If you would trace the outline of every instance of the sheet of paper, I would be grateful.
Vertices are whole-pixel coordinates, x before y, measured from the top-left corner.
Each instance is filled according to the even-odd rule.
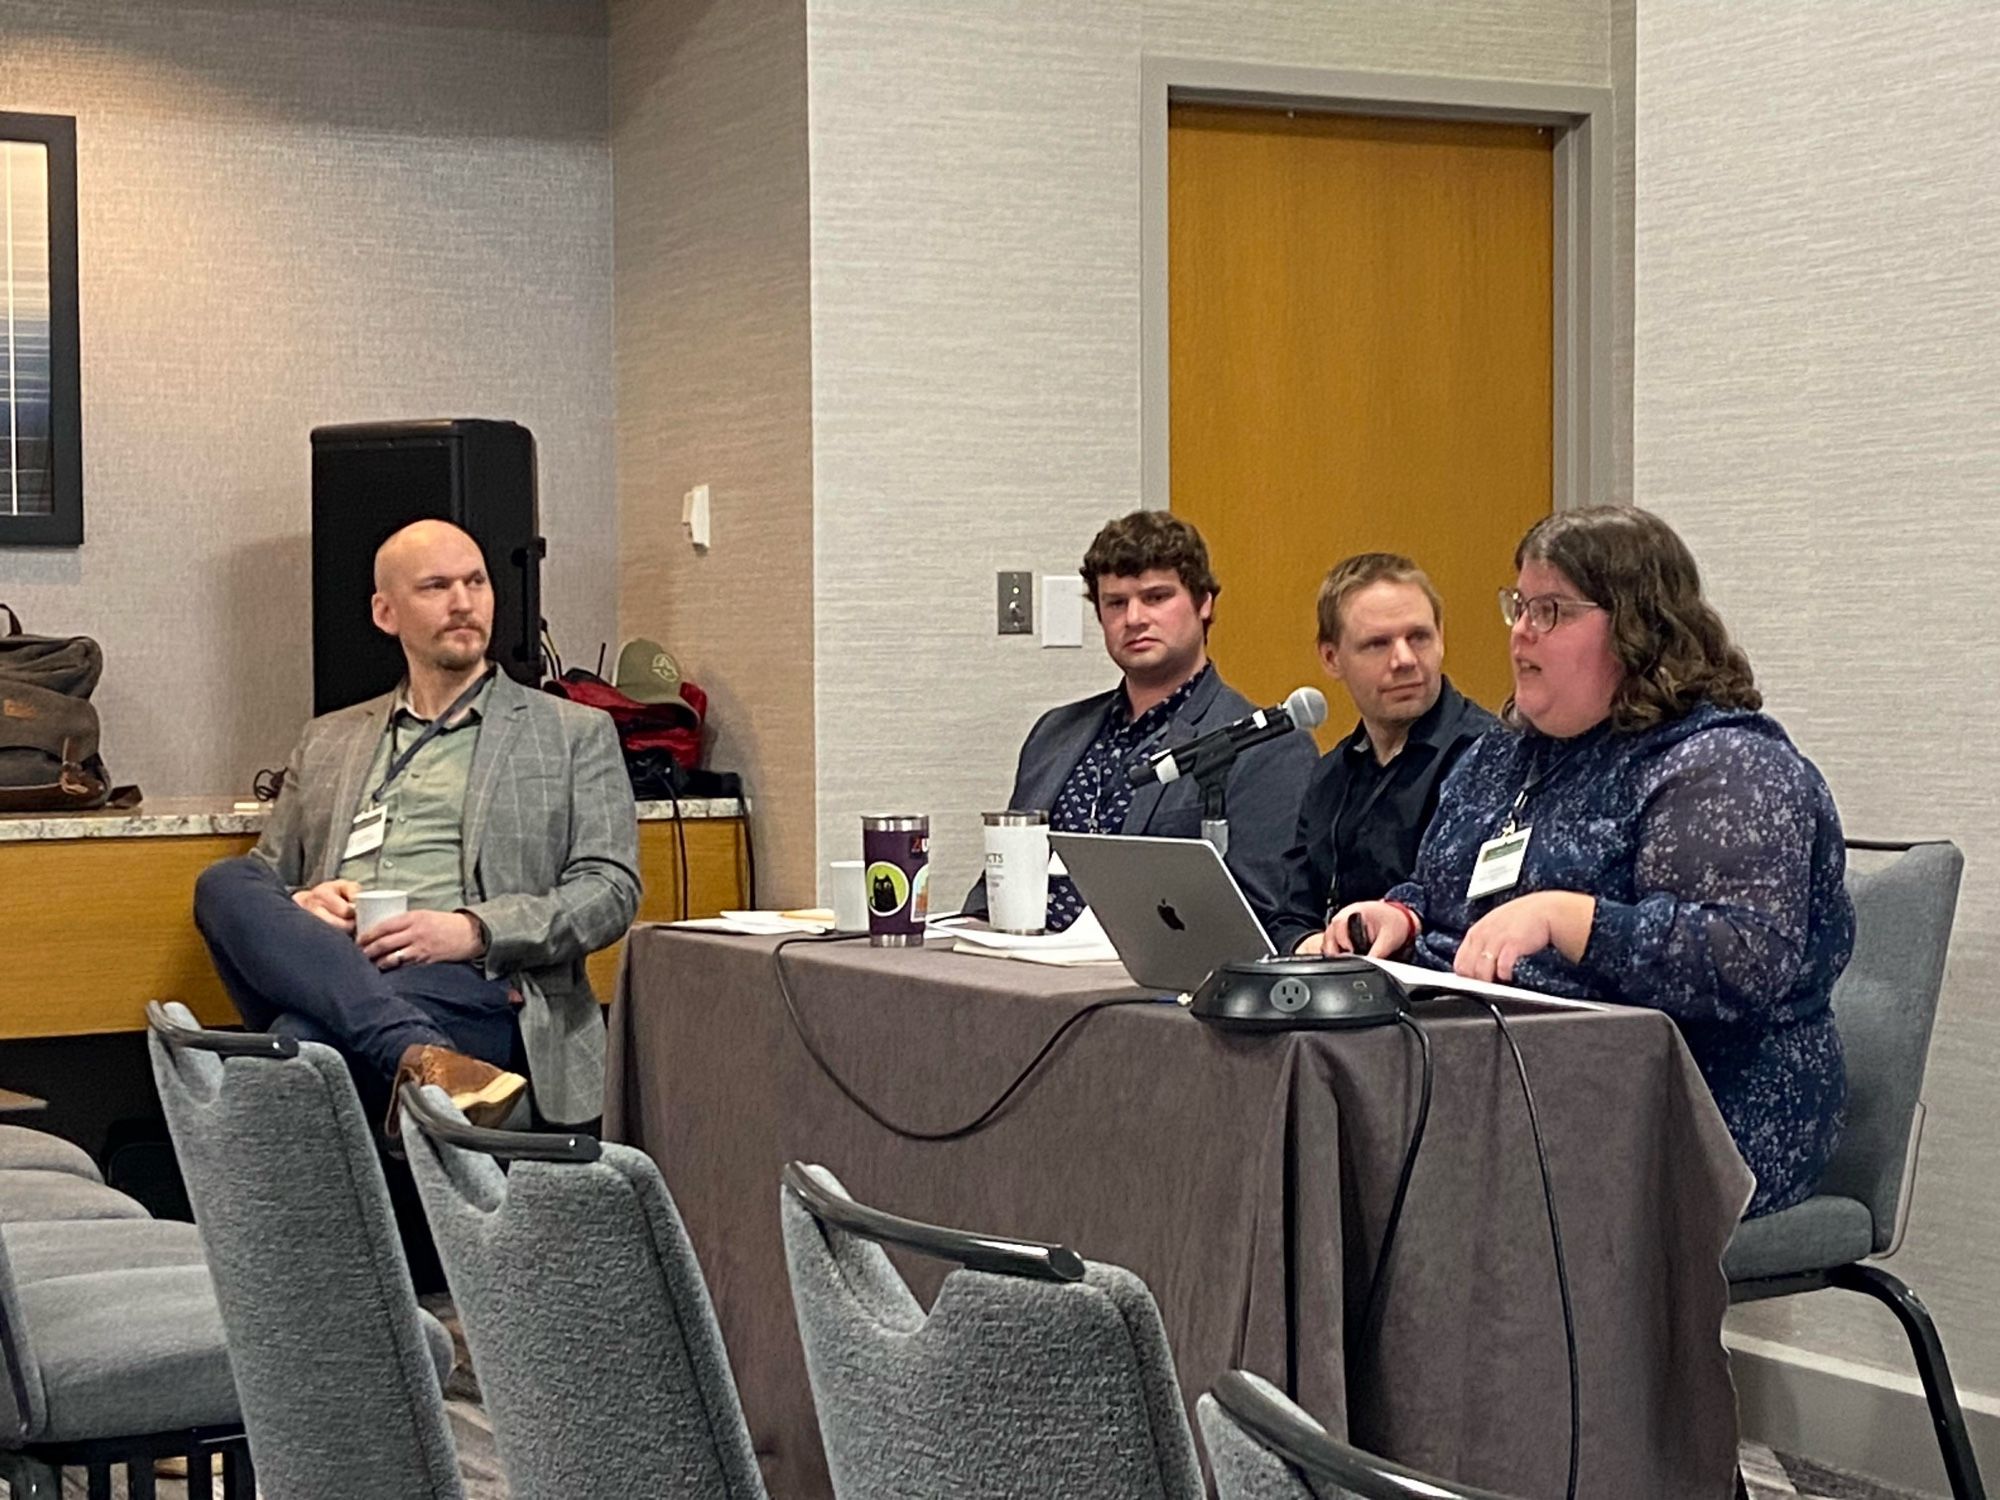
[[[1438,989],[1495,999],[1513,999],[1551,1007],[1596,1010],[1612,1008],[1601,1002],[1549,995],[1509,985],[1472,980],[1450,973],[1384,959],[1370,960],[1402,983],[1407,990]]]
[[[1086,907],[1074,923],[1062,932],[1031,935],[1013,934],[982,928],[951,927],[946,929],[962,943],[979,948],[1011,953],[1056,952],[1072,949],[1101,949],[1116,957],[1096,916]]]
[[[777,936],[824,933],[830,930],[831,923],[824,924],[774,911],[725,911],[716,917],[692,919],[661,924],[675,929],[740,935]]]
[[[1022,961],[1048,966],[1067,967],[1101,965],[1117,967],[1121,961],[1108,943],[1102,948],[1077,948],[1050,950],[1000,950],[961,942],[954,946],[953,952],[994,959]]]

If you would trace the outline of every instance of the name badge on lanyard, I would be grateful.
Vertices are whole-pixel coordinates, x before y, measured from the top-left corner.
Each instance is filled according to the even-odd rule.
[[[378,806],[357,814],[353,821],[343,852],[343,860],[355,858],[378,850],[385,841],[387,810]]]
[[[1480,846],[1467,890],[1467,899],[1475,899],[1512,888],[1519,880],[1532,832],[1530,825],[1516,829],[1512,827]]]

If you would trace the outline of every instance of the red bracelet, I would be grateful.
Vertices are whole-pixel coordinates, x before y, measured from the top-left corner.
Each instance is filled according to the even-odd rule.
[[[1410,936],[1403,949],[1406,949],[1414,945],[1416,939],[1421,930],[1421,923],[1417,914],[1410,906],[1401,902],[1385,900],[1383,904],[1402,914],[1410,924]]]

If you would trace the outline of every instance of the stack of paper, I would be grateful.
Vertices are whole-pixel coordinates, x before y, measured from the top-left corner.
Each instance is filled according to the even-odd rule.
[[[957,938],[956,952],[1061,966],[1119,962],[1118,955],[1093,913],[1087,907],[1075,922],[1063,932],[1034,935],[1012,934],[985,929],[945,929]]]
[[[1378,966],[1403,984],[1406,991],[1437,990],[1493,999],[1512,999],[1555,1008],[1602,1010],[1613,1008],[1601,1002],[1554,996],[1505,984],[1468,979],[1447,971],[1443,972],[1387,959],[1370,959]]]
[[[807,909],[790,911],[723,911],[718,917],[691,919],[663,924],[678,929],[739,935],[778,936],[825,933],[833,929],[834,915],[829,909]]]

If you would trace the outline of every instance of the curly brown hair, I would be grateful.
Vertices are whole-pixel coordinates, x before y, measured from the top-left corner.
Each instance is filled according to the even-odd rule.
[[[1725,708],[1756,710],[1763,705],[1750,663],[1704,596],[1697,564],[1683,540],[1659,516],[1632,506],[1595,506],[1559,511],[1533,525],[1515,550],[1515,568],[1533,560],[1558,569],[1583,596],[1605,607],[1611,618],[1611,645],[1626,673],[1611,706],[1611,724],[1618,730],[1640,729],[1679,718],[1704,702]],[[1513,728],[1521,723],[1511,697],[1502,715]]]
[[[1212,571],[1207,546],[1195,526],[1165,511],[1140,510],[1108,522],[1092,541],[1079,570],[1094,608],[1098,603],[1098,580],[1105,575],[1133,577],[1155,569],[1170,569],[1177,573],[1198,606],[1205,595],[1213,601],[1222,590]]]

